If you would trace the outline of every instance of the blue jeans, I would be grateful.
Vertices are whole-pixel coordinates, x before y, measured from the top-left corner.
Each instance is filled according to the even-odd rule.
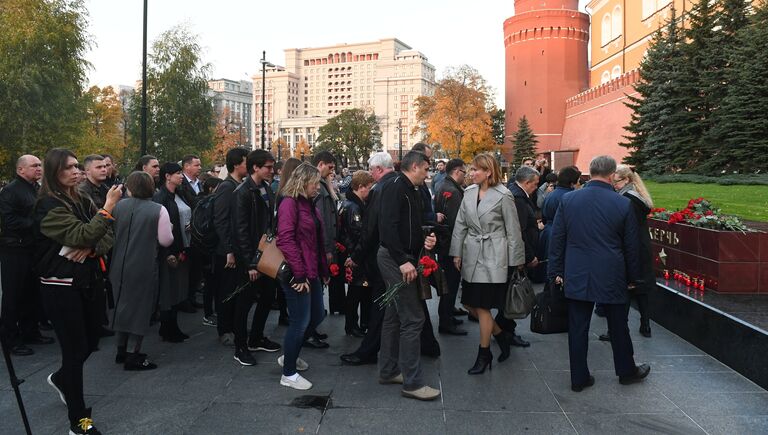
[[[281,282],[281,287],[285,296],[289,317],[289,325],[283,342],[284,356],[283,376],[293,376],[296,372],[296,361],[299,355],[304,339],[304,333],[309,328],[314,329],[325,317],[323,294],[323,286],[321,280],[317,279],[309,279],[310,292],[298,293],[287,284]]]

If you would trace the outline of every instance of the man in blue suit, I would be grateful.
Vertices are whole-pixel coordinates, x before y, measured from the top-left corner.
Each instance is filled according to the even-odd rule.
[[[636,367],[628,325],[628,288],[638,283],[639,275],[638,253],[640,248],[637,222],[628,199],[616,194],[612,186],[612,175],[616,169],[616,161],[608,156],[600,156],[593,159],[590,164],[591,181],[582,189],[565,194],[555,216],[550,239],[548,276],[558,283],[563,283],[569,311],[569,349],[572,390],[578,392],[594,384],[594,377],[590,375],[587,363],[588,335],[592,311],[596,302],[605,305],[611,338],[615,370],[621,384],[629,384],[641,381],[649,374],[650,367],[645,364]]]

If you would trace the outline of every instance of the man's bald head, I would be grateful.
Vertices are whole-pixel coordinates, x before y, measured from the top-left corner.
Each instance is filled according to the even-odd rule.
[[[23,155],[17,159],[16,166],[16,171],[18,176],[31,183],[39,181],[42,177],[42,164],[39,158],[33,155]]]

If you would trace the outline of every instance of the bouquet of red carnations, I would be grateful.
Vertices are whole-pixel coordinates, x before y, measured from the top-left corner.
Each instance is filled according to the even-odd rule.
[[[397,283],[386,289],[384,293],[373,301],[383,308],[384,308],[390,305],[398,297],[398,293],[400,289],[407,285],[405,281]],[[422,275],[424,278],[428,277],[438,269],[438,264],[429,256],[425,255],[420,258],[416,269],[418,274]]]

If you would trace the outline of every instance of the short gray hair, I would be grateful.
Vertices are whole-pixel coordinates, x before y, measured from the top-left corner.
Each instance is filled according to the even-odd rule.
[[[520,183],[532,181],[535,177],[539,177],[540,175],[539,171],[531,167],[526,166],[522,166],[515,172],[515,181]]]
[[[393,160],[391,155],[387,152],[377,152],[370,157],[368,161],[369,168],[376,167],[380,167],[384,169],[394,168]]]
[[[592,176],[607,177],[616,172],[617,164],[615,159],[610,156],[606,155],[602,155],[596,157],[592,159],[589,166],[590,174]]]

